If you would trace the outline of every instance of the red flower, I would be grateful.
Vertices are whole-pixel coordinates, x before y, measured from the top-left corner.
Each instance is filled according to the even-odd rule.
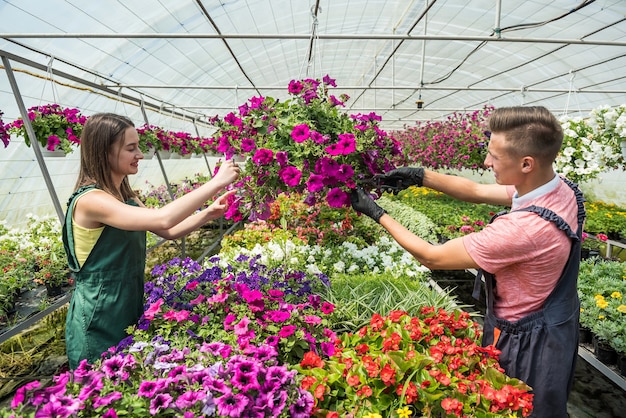
[[[364,385],[356,392],[357,396],[364,398],[366,398],[372,396],[373,392],[370,386],[366,385]]]
[[[307,390],[311,388],[317,381],[317,380],[315,377],[311,376],[307,376],[305,377],[304,377],[301,383],[301,387],[303,390]]]
[[[352,375],[348,377],[347,381],[348,385],[354,387],[360,384],[360,379],[358,375]]]
[[[324,362],[322,360],[318,355],[311,351],[310,351],[306,353],[305,354],[302,361],[300,362],[300,366],[304,368],[313,368],[317,367],[321,368],[324,366]]]
[[[395,374],[395,370],[390,364],[386,364],[381,371],[380,374],[381,379],[386,386],[389,386],[395,384],[396,380]]]

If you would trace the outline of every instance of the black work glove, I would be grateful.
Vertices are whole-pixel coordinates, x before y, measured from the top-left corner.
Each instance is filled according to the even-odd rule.
[[[351,192],[350,196],[351,204],[353,209],[368,216],[378,223],[379,223],[382,216],[386,211],[377,204],[371,197],[368,193],[364,191],[361,187],[357,187],[356,189]]]
[[[422,186],[423,184],[424,172],[423,168],[402,167],[390,171],[384,174],[375,176],[375,180],[379,182],[381,189],[391,191],[395,194],[413,185]]]

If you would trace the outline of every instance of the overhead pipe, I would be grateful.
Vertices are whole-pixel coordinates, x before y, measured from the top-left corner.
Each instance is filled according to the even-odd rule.
[[[31,38],[48,39],[56,38],[63,39],[187,39],[280,39],[305,40],[310,39],[310,34],[231,34],[199,33],[195,34],[187,33],[0,33],[0,38],[7,39]],[[544,38],[522,38],[518,37],[496,38],[489,36],[415,35],[405,34],[401,35],[391,34],[319,34],[317,39],[332,40],[412,40],[486,42],[561,44],[578,45],[611,46],[622,47],[626,46],[626,41],[589,40],[556,38],[552,39]]]

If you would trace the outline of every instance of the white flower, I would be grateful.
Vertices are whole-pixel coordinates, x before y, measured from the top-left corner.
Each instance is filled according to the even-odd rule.
[[[336,272],[343,273],[345,270],[345,264],[343,261],[339,261],[333,264],[333,268]]]

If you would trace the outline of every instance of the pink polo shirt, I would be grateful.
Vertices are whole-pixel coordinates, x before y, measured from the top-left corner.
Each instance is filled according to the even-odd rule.
[[[468,253],[477,264],[486,271],[495,274],[496,282],[494,305],[495,316],[511,321],[515,321],[542,308],[544,302],[555,286],[568,259],[571,247],[571,240],[551,222],[546,221],[535,213],[522,211],[509,213],[501,216],[482,230],[463,237],[463,243]],[[534,205],[550,209],[564,219],[575,233],[577,229],[577,206],[574,193],[557,175],[552,181],[519,198],[514,195],[515,190],[512,186],[509,191],[513,197],[513,205],[512,210]]]

